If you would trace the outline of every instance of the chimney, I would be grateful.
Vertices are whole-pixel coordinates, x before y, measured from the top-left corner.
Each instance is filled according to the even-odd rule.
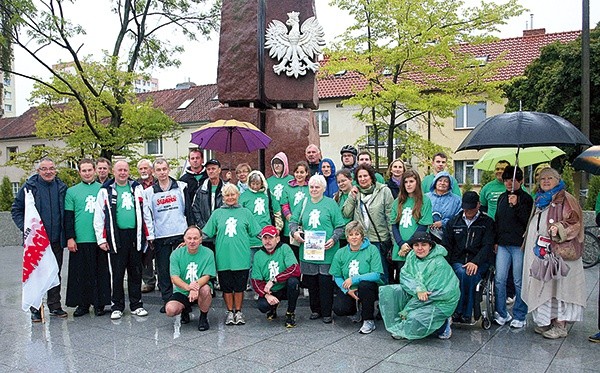
[[[539,29],[535,29],[523,30],[523,37],[529,37],[538,36],[542,36],[546,34],[546,32],[545,28],[541,28]]]

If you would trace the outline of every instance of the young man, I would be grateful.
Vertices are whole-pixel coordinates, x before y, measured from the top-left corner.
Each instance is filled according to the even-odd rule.
[[[498,197],[506,191],[505,185],[502,179],[505,168],[511,164],[505,160],[500,160],[495,166],[495,179],[485,184],[480,191],[480,196],[481,210],[486,213],[493,219],[495,219]],[[511,179],[512,181],[512,174]]]
[[[151,250],[145,254],[143,259],[142,282],[142,287],[141,289],[142,293],[149,293],[154,291],[156,286],[156,279],[154,261],[154,251]],[[153,173],[154,172],[152,164],[148,159],[141,159],[137,164],[137,169],[140,176],[136,181],[142,186],[144,190],[153,186],[155,181]]]
[[[101,250],[97,244],[94,229],[93,222],[97,195],[101,187],[100,183],[95,181],[95,165],[91,159],[83,159],[79,162],[78,169],[81,182],[67,190],[65,200],[65,227],[67,242],[67,247],[69,251],[69,273],[67,285],[66,304],[70,307],[77,307],[72,316],[79,317],[89,313],[89,308],[93,304],[96,317],[106,314],[105,307],[111,303],[110,277],[107,251]]]
[[[110,179],[110,174],[112,165],[110,161],[105,158],[101,157],[96,160],[96,166],[97,180],[101,185],[105,182]]]
[[[187,198],[190,202],[193,201],[195,195],[198,188],[204,181],[207,177],[206,169],[203,165],[204,159],[202,151],[198,148],[190,149],[188,156],[188,161],[189,165],[179,179],[187,184]],[[187,222],[190,224],[193,222],[189,221]]]
[[[129,300],[131,313],[137,316],[147,316],[148,312],[144,309],[141,299],[141,288],[142,252],[147,249],[147,241],[154,239],[148,235],[147,225],[151,224],[150,217],[143,213],[143,187],[135,181],[130,179],[129,166],[125,160],[118,160],[114,166],[114,180],[105,183],[98,193],[94,217],[94,226],[97,243],[102,250],[109,251],[111,255],[112,281],[112,310],[111,319],[116,320],[122,317],[125,306],[124,283],[125,272],[127,271]]]
[[[205,331],[209,329],[208,314],[212,301],[210,279],[216,276],[215,260],[212,251],[201,245],[202,241],[202,232],[197,226],[189,226],[183,235],[185,245],[173,251],[170,257],[170,267],[171,281],[175,288],[165,307],[167,316],[171,317],[181,314],[181,323],[186,324],[190,322],[189,314],[192,309],[192,304],[197,303],[200,309],[200,315],[198,325],[198,331]]]
[[[59,268],[59,279],[63,260],[63,249],[66,245],[64,225],[64,204],[67,187],[57,176],[57,172],[54,162],[48,158],[43,158],[37,166],[37,173],[29,178],[19,191],[13,203],[11,211],[12,219],[19,230],[24,231],[25,207],[25,190],[33,194],[35,206],[38,211],[47,233],[50,244]],[[66,319],[67,313],[61,308],[60,284],[48,290],[47,295],[47,304],[51,315]],[[40,310],[30,307],[32,322],[42,322]]]
[[[526,324],[527,306],[521,298],[523,260],[524,254],[521,248],[531,212],[533,207],[533,199],[527,192],[521,189],[523,178],[523,171],[518,167],[513,181],[513,176],[516,169],[512,166],[507,166],[501,176],[506,190],[498,196],[495,214],[496,237],[495,241],[497,247],[495,281],[496,295],[496,311],[494,317],[496,324],[503,325],[509,321],[512,328],[523,328]],[[506,306],[508,273],[511,266],[516,276],[510,280],[514,282],[515,294],[515,299],[513,307],[513,316],[507,313]]]
[[[186,216],[190,210],[190,204],[186,197],[186,190],[187,184],[181,181],[177,181],[169,176],[170,169],[167,161],[163,158],[159,158],[154,161],[153,167],[156,177],[156,183],[151,187],[144,190],[144,213],[151,217],[152,224],[148,226],[150,236],[154,237],[154,247],[153,254],[155,258],[158,275],[158,282],[162,299],[165,304],[171,297],[173,290],[169,272],[169,258],[173,250],[177,248],[182,241],[184,232],[188,226]],[[165,312],[165,305],[160,310],[161,314]]]
[[[262,313],[266,313],[268,320],[274,320],[277,316],[277,309],[281,300],[288,300],[285,325],[288,329],[296,326],[295,311],[299,290],[300,267],[291,248],[286,244],[282,244],[277,230],[272,224],[263,228],[260,234],[263,246],[254,256],[251,279],[252,285],[259,297],[258,302],[258,308]]]
[[[422,191],[429,191],[434,178],[437,173],[442,171],[446,171],[447,161],[448,156],[444,153],[440,152],[434,155],[432,160],[433,174],[429,174],[422,178]],[[460,197],[461,196],[461,192],[458,181],[453,177],[455,176],[450,176],[452,181],[452,192]]]
[[[357,159],[358,151],[354,146],[350,145],[346,145],[341,148],[340,152],[342,164],[342,169],[347,169],[353,173],[355,168],[357,164]]]
[[[489,261],[494,247],[494,222],[490,217],[479,211],[480,206],[478,193],[469,190],[462,196],[462,210],[449,221],[444,230],[442,244],[448,251],[447,258],[460,282],[461,296],[456,311],[453,317],[454,321],[468,324],[472,323],[475,287],[489,267]]]
[[[358,158],[357,165],[365,164],[369,166],[373,167],[372,165],[371,154],[367,151],[362,150],[359,154],[358,152]],[[385,184],[385,181],[383,177],[380,173],[376,172],[375,175],[376,181],[380,183]]]

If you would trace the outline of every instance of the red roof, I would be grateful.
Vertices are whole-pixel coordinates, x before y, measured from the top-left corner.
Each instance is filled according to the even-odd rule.
[[[542,47],[557,41],[565,43],[573,41],[580,36],[581,31],[575,31],[545,34],[545,29],[524,30],[524,36],[497,40],[493,42],[477,45],[461,44],[461,51],[470,53],[475,57],[487,57],[489,61],[494,61],[502,53],[506,52],[505,60],[509,61],[508,65],[500,69],[494,79],[496,81],[505,81],[524,74],[525,68],[534,60],[540,56]],[[353,96],[356,91],[364,88],[365,82],[356,73],[348,72],[335,76],[330,76],[318,79],[318,90],[320,99],[345,98]]]

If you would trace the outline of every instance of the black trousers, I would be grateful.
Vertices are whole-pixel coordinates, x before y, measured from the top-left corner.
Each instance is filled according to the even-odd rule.
[[[295,312],[297,301],[299,294],[299,282],[300,282],[298,277],[291,277],[286,281],[286,285],[287,286],[271,294],[280,300],[288,300],[287,312]],[[271,310],[276,309],[278,305],[272,306],[269,304],[265,297],[259,297],[257,306],[260,312],[265,313]]]
[[[325,317],[331,316],[333,301],[333,296],[335,284],[331,275],[325,275],[319,274],[317,275],[303,275],[303,284],[309,289],[309,301],[311,312],[315,312],[320,314]]]
[[[374,320],[375,302],[378,298],[378,286],[376,283],[369,281],[362,281],[358,284],[357,295],[362,306],[361,314],[362,320]],[[339,287],[336,287],[336,295],[333,302],[333,312],[339,316],[349,316],[353,315],[357,312],[356,305],[356,300],[347,294],[344,294]]]
[[[173,292],[173,286],[170,277],[170,256],[174,249],[176,249],[181,242],[183,242],[183,236],[181,235],[163,238],[158,238],[154,240],[154,254],[158,276],[158,283],[161,294],[161,298],[165,304],[170,299]]]
[[[69,273],[67,282],[66,305],[70,307],[81,306],[85,308],[91,305],[101,308],[111,303],[111,293],[110,276],[108,264],[108,253],[100,249],[94,241],[93,243],[78,243],[76,252],[69,252]]]
[[[142,253],[136,249],[136,229],[116,229],[116,233],[119,237],[120,247],[117,248],[117,252],[111,254],[112,277],[112,284],[113,288],[112,295],[112,311],[123,311],[125,307],[124,284],[124,279],[125,273],[127,270],[129,303],[132,311],[143,306],[141,299],[142,265]]]
[[[63,260],[63,255],[64,249],[60,243],[61,242],[55,242],[51,244],[51,248],[57,262],[59,270],[59,284],[56,286],[48,290],[47,295],[47,304],[50,311],[52,311],[61,308],[61,297],[60,293],[61,285],[60,286],[61,278],[61,271]]]

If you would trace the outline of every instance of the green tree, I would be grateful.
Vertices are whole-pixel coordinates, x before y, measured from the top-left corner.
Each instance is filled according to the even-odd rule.
[[[13,194],[10,180],[8,176],[4,176],[0,185],[0,211],[10,211],[14,198]]]
[[[372,126],[376,145],[381,136],[387,143],[387,158],[392,159],[395,141],[403,144],[406,157],[414,156],[427,158],[431,153],[421,153],[429,146],[420,144],[428,142],[413,130],[406,127],[408,123],[416,123],[422,126],[439,125],[437,118],[446,118],[454,115],[454,110],[461,105],[485,99],[496,102],[502,98],[499,84],[490,81],[499,67],[505,64],[502,59],[481,65],[474,56],[463,52],[459,47],[461,43],[479,44],[493,39],[488,35],[509,18],[522,13],[523,9],[515,0],[510,0],[501,6],[487,1],[479,7],[465,7],[462,0],[331,0],[332,4],[354,16],[355,22],[327,53],[330,57],[324,69],[328,74],[344,70],[357,74],[367,83],[345,102],[362,108],[356,115],[359,120]]]
[[[152,102],[142,102],[135,99],[132,83],[151,68],[178,66],[180,62],[176,57],[184,49],[168,40],[174,34],[180,34],[193,41],[198,36],[206,36],[216,28],[219,11],[218,1],[208,0],[139,0],[105,1],[120,24],[114,32],[107,30],[106,35],[116,34],[111,51],[103,51],[104,58],[99,62],[79,52],[82,46],[78,40],[86,33],[84,26],[74,23],[71,10],[85,6],[81,0],[13,0],[0,2],[0,70],[33,80],[36,86],[31,99],[40,105],[36,136],[65,141],[68,149],[65,153],[71,155],[101,156],[111,159],[113,155],[130,155],[136,143],[171,135],[177,127],[173,121],[152,106]],[[5,58],[13,47],[32,58],[53,76],[49,81],[12,68]],[[64,61],[74,61],[67,66],[53,67],[51,62],[40,58],[47,48]],[[48,153],[62,153],[47,148]]]
[[[594,211],[597,197],[600,192],[600,176],[593,175],[589,180],[588,189],[588,194],[584,208],[585,210],[589,210]]]
[[[565,184],[566,188],[567,191],[571,194],[577,198],[579,197],[574,194],[574,180],[573,178],[575,171],[571,164],[567,161],[564,164],[563,169],[561,175],[561,177]]]
[[[543,48],[539,57],[526,68],[524,76],[508,84],[504,88],[507,99],[506,112],[522,110],[544,112],[558,115],[568,120],[581,129],[581,38],[578,39],[568,43],[555,42]],[[600,121],[600,24],[590,31],[590,124],[590,141],[595,144],[600,143],[600,126],[594,125]]]

